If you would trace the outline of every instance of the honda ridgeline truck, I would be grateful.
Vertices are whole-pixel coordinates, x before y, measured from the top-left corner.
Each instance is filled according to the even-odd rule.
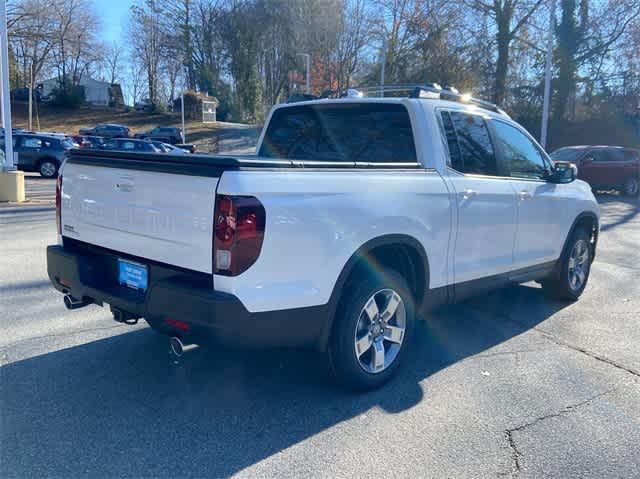
[[[233,345],[309,347],[326,352],[334,374],[351,388],[370,389],[385,383],[397,370],[410,344],[414,323],[428,308],[508,284],[537,280],[550,295],[576,301],[586,287],[599,232],[599,208],[588,184],[576,179],[576,167],[567,163],[553,163],[535,139],[494,105],[430,85],[396,97],[364,98],[360,94],[274,106],[260,136],[255,156],[166,155],[130,152],[75,150],[64,164],[57,185],[58,244],[47,247],[48,275],[69,308],[108,304],[116,321],[131,323],[143,317],[153,329],[173,337],[174,344],[194,343],[205,333]]]

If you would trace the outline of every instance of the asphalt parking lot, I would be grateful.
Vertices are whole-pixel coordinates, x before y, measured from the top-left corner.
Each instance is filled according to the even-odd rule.
[[[300,351],[232,351],[214,348],[195,350],[177,367],[167,361],[167,341],[144,326],[121,326],[111,320],[108,310],[94,306],[71,312],[64,310],[61,296],[51,288],[46,275],[45,246],[55,241],[54,211],[50,204],[0,208],[0,302],[2,334],[0,338],[0,477],[15,477],[249,477],[640,477],[640,206],[638,201],[604,194],[599,197],[603,213],[601,238],[588,289],[579,302],[572,304],[547,300],[536,283],[513,287],[438,311],[419,323],[413,349],[400,375],[384,388],[364,396],[347,393],[333,385],[318,354]]]

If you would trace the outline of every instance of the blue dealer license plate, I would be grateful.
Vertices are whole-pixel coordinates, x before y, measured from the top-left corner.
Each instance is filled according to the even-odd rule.
[[[146,291],[148,282],[148,271],[147,266],[120,259],[118,259],[119,275],[119,284],[140,291]]]

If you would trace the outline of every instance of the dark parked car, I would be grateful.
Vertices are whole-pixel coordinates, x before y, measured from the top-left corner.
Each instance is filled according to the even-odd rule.
[[[69,139],[64,137],[32,134],[15,134],[13,137],[13,145],[14,153],[17,153],[17,168],[24,171],[38,171],[43,177],[50,178],[56,177],[60,166],[66,157],[69,150],[74,147],[74,143]],[[4,137],[0,137],[0,146],[4,151]]]
[[[144,100],[135,103],[134,108],[137,111],[153,111],[154,107],[153,103],[148,99],[142,99]]]
[[[145,140],[129,139],[113,139],[104,143],[102,149],[108,150],[123,151],[148,152],[156,153],[161,151],[150,142]]]
[[[130,134],[128,127],[122,125],[110,124],[100,124],[92,128],[84,128],[79,130],[79,135],[94,136],[98,136],[106,138],[129,138]]]
[[[636,149],[611,146],[575,146],[558,149],[551,154],[551,158],[555,161],[568,161],[574,163],[578,168],[578,177],[591,185],[593,189],[607,189],[612,188],[617,189],[630,196],[637,196],[640,191],[640,150]]]
[[[135,136],[136,138],[153,140],[171,144],[180,144],[184,142],[183,134],[181,129],[176,127],[163,127],[159,126],[146,132],[138,133]]]

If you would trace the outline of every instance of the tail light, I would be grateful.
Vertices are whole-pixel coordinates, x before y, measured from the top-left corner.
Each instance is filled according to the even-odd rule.
[[[214,219],[213,252],[213,270],[215,274],[231,276],[239,275],[255,263],[259,256],[263,242],[266,217],[264,207],[256,197],[216,195]]]
[[[57,232],[60,236],[62,232],[61,223],[61,197],[62,179],[62,175],[58,175],[56,182],[56,195],[55,199],[56,211],[56,218]]]

